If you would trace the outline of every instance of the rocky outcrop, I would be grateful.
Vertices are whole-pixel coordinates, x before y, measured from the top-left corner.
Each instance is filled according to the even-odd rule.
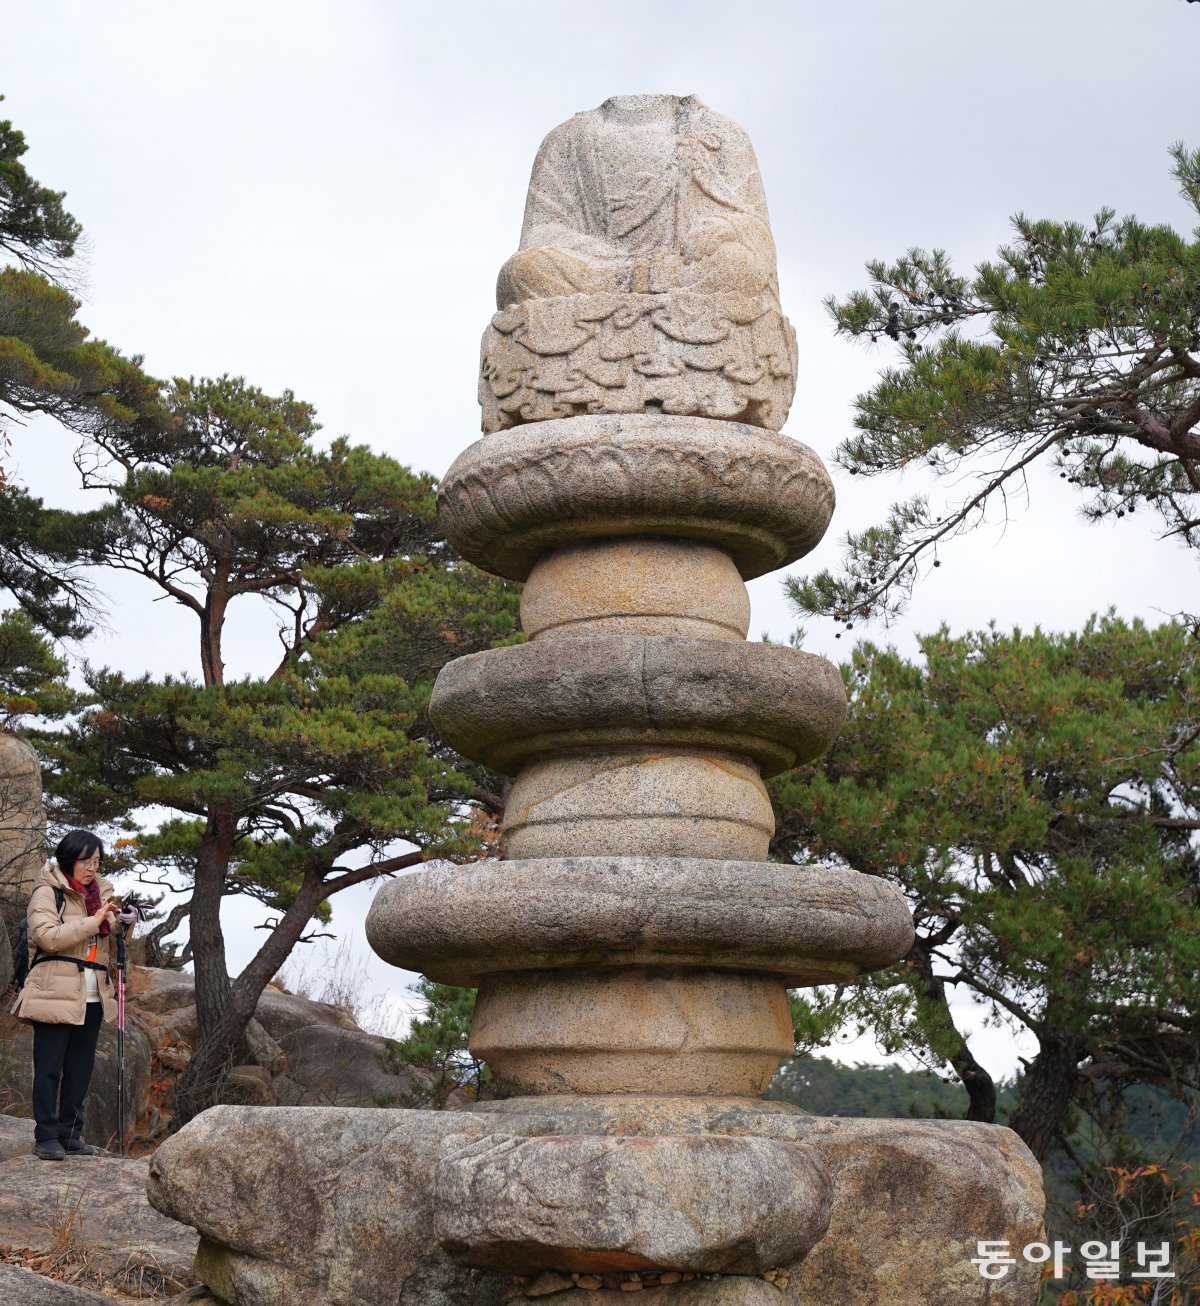
[[[96,1061],[85,1109],[84,1137],[88,1142],[107,1147],[116,1143],[118,1129],[118,1076],[117,1037],[114,1025],[104,1025],[97,1046]],[[32,1028],[5,1013],[0,1016],[0,1079],[3,1083],[3,1111],[19,1116],[29,1116],[32,1084]],[[152,1107],[152,1049],[146,1035],[132,1023],[127,1026],[125,1041],[125,1105],[127,1122],[141,1121],[143,1131],[148,1120],[155,1118],[157,1132],[161,1133],[165,1123]],[[28,1141],[32,1141],[32,1122],[26,1119],[23,1124]]]
[[[280,1044],[287,1058],[287,1069],[272,1080],[273,1095],[280,1105],[298,1106],[317,1105],[346,1106],[411,1106],[422,1100],[427,1077],[419,1071],[397,1072],[395,1059],[386,1055],[387,1040],[361,1031],[330,1024],[314,1024],[283,1034]]]
[[[0,1302],[11,1303],[15,1306],[112,1306],[112,1298],[99,1292],[62,1283],[16,1266],[0,1264]]]
[[[202,1236],[197,1274],[228,1301],[244,1306],[497,1306],[509,1297],[515,1261],[551,1266],[549,1303],[578,1291],[580,1306],[604,1300],[597,1290],[621,1277],[643,1276],[661,1302],[775,1303],[780,1306],[1025,1306],[1036,1297],[1040,1268],[1021,1261],[1003,1281],[983,1281],[971,1261],[977,1239],[1007,1239],[1017,1247],[1037,1239],[1042,1224],[1040,1170],[1018,1138],[1006,1129],[957,1121],[816,1119],[786,1105],[744,1099],[623,1097],[539,1097],[480,1104],[467,1112],[213,1108],[162,1145],[151,1163],[148,1194],[155,1208],[197,1228]],[[693,1283],[682,1275],[721,1274]]]
[[[8,731],[0,730],[0,896],[24,903],[28,899],[46,856],[46,818],[43,804],[40,766],[36,752],[28,741]]]
[[[7,990],[13,975],[13,950],[20,921],[46,855],[46,818],[43,804],[40,765],[35,751],[28,741],[10,731],[0,730],[0,995]]]
[[[346,1010],[269,988],[265,991],[224,1093],[227,1103],[273,1105],[408,1106],[427,1101],[429,1078],[424,1072],[399,1065],[388,1053],[388,1040],[361,1030]],[[194,979],[182,972],[131,966],[129,972],[125,1064],[126,1119],[131,1125],[127,1142],[135,1151],[164,1137],[171,1125],[171,1096],[175,1077],[187,1066],[196,1032]],[[117,1134],[117,1039],[114,1025],[103,1027],[86,1110],[85,1139],[115,1149]],[[3,1083],[3,1110],[23,1115],[28,1114],[32,1074],[32,1029],[6,1015],[0,1017],[0,1079]]]
[[[32,1132],[28,1122],[0,1115],[0,1241],[9,1246],[38,1250],[51,1248],[77,1267],[86,1283],[123,1287],[137,1295],[153,1296],[180,1290],[193,1281],[192,1266],[198,1240],[193,1230],[159,1214],[145,1200],[149,1161],[103,1156],[70,1159],[58,1163],[42,1161],[32,1154]],[[44,1297],[27,1299],[56,1303],[52,1288],[34,1284]],[[0,1301],[25,1304],[26,1297],[5,1297],[0,1277]]]
[[[400,1301],[435,1306],[502,1306],[513,1286],[507,1275],[457,1268],[436,1245],[429,1191],[440,1156],[440,1139],[461,1131],[463,1113],[365,1110],[340,1108],[212,1108],[160,1146],[151,1165],[148,1194],[155,1208],[200,1230],[197,1276],[227,1302],[257,1306],[391,1306]]]

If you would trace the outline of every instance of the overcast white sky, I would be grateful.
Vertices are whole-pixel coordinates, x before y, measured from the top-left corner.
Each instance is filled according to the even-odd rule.
[[[851,403],[887,357],[835,340],[820,300],[865,285],[862,263],[919,245],[946,248],[965,271],[1007,238],[1010,214],[1087,219],[1102,205],[1191,229],[1194,220],[1168,173],[1167,145],[1178,138],[1200,145],[1200,7],[1180,0],[1010,0],[1001,6],[950,0],[766,0],[748,7],[702,0],[614,0],[586,7],[532,0],[515,7],[468,0],[436,5],[376,0],[105,0],[0,0],[0,112],[27,134],[32,175],[61,190],[87,233],[81,315],[96,334],[144,358],[156,376],[239,374],[272,393],[287,387],[315,405],[328,435],[343,434],[438,475],[479,432],[475,395],[479,337],[493,309],[495,273],[516,246],[530,167],[540,139],[558,122],[619,92],[693,93],[746,127],[758,153],[778,248],[783,305],[800,337],[800,386],[786,430],[827,457],[851,428]],[[1195,561],[1176,545],[1155,540],[1145,518],[1086,528],[1066,487],[1048,475],[1031,481],[1030,509],[952,549],[890,638],[911,653],[914,634],[946,622],[958,632],[987,623],[1071,629],[1107,606],[1152,620],[1196,605]],[[130,579],[115,588],[109,631],[87,653],[131,673],[195,668],[192,619],[156,603]],[[51,501],[75,498],[68,442],[51,427],[13,431],[16,476]],[[907,484],[851,480],[833,469],[840,506],[815,564],[833,561],[836,537],[871,522]],[[794,625],[775,576],[751,584],[756,634],[785,638]],[[251,674],[271,663],[271,626],[251,618],[231,647],[230,674]],[[370,895],[367,889],[334,900],[337,926],[359,934]],[[984,1030],[972,1042],[993,1070],[1012,1071],[1012,1044]],[[241,911],[230,910],[231,964],[242,965],[257,942]],[[370,983],[399,993],[407,977],[370,958]],[[836,657],[848,647],[815,622],[807,646]],[[874,1060],[874,1046],[858,1042],[841,1055]]]

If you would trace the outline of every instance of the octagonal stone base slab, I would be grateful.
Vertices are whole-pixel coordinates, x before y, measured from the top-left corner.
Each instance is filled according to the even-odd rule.
[[[499,1306],[514,1293],[508,1275],[456,1266],[437,1245],[435,1187],[438,1163],[470,1137],[544,1138],[552,1135],[645,1136],[714,1134],[803,1144],[814,1153],[832,1182],[829,1232],[767,1290],[783,1306],[1034,1306],[1041,1267],[1020,1260],[1003,1280],[983,1280],[971,1260],[978,1240],[1004,1239],[1017,1248],[1042,1238],[1043,1199],[1040,1169],[1020,1140],[1006,1128],[958,1121],[873,1120],[808,1117],[785,1105],[739,1099],[544,1098],[482,1104],[469,1112],[396,1111],[380,1109],[218,1107],[202,1114],[160,1147],[151,1164],[148,1193],[157,1210],[198,1228],[203,1240],[197,1262],[198,1276],[234,1306]],[[651,1291],[651,1298],[673,1306],[763,1301],[764,1279],[724,1276]],[[562,1301],[583,1302],[583,1294],[568,1290]]]
[[[440,1246],[459,1264],[526,1275],[535,1270],[594,1272],[665,1270],[754,1275],[803,1258],[828,1228],[831,1193],[830,1179],[813,1151],[800,1144],[755,1138],[694,1134],[650,1137],[577,1135],[526,1138],[454,1136],[446,1139],[435,1182],[435,1229]]]

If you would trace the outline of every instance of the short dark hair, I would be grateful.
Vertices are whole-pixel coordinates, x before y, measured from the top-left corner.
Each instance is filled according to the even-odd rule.
[[[74,829],[64,836],[55,850],[55,858],[64,874],[71,877],[76,861],[87,859],[96,851],[103,859],[104,851],[103,844],[99,837],[92,832],[81,829]]]

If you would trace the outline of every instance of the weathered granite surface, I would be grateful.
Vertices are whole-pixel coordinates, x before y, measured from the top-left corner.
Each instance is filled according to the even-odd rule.
[[[529,1274],[531,1270],[590,1271],[662,1269],[750,1275],[802,1258],[828,1228],[831,1196],[828,1176],[813,1152],[801,1145],[758,1139],[695,1134],[677,1137],[554,1137],[517,1139],[501,1136],[446,1138],[434,1185],[435,1228],[441,1248],[458,1264]]]
[[[143,1284],[148,1291],[175,1290],[192,1281],[192,1264],[198,1241],[193,1230],[152,1210],[146,1200],[147,1161],[107,1156],[72,1158],[60,1163],[42,1161],[33,1155],[32,1121],[0,1115],[0,1243],[39,1250],[65,1245],[86,1261],[89,1280],[94,1285]],[[25,1298],[4,1296],[4,1280],[0,1277],[0,1302],[24,1303]],[[38,1284],[41,1293],[48,1304],[54,1299],[50,1289]]]
[[[83,1134],[84,1140],[103,1147],[116,1146],[118,1129],[118,1092],[117,1039],[115,1025],[102,1026],[98,1040],[95,1064],[86,1102]],[[30,1111],[33,1071],[32,1055],[33,1027],[4,1013],[0,1017],[0,1068],[5,1082],[7,1103],[12,1110]],[[151,1066],[150,1046],[145,1034],[131,1023],[125,1034],[125,1119],[131,1123],[145,1113],[145,1093]],[[31,1145],[34,1122],[29,1118],[21,1122]]]
[[[415,872],[380,886],[366,920],[367,939],[378,954],[394,963],[401,955],[416,969],[440,982],[477,987],[485,975],[527,967],[540,970],[574,966],[687,965],[775,974],[792,986],[845,982],[905,955],[913,939],[912,915],[902,894],[885,880],[846,869],[690,858],[648,858],[611,856],[475,863]]]
[[[1043,1204],[1039,1168],[1023,1144],[1007,1129],[954,1121],[815,1119],[783,1104],[736,1099],[539,1097],[481,1104],[470,1112],[390,1112],[334,1108],[213,1108],[161,1146],[152,1163],[148,1194],[156,1208],[201,1230],[200,1278],[243,1306],[498,1306],[513,1289],[508,1275],[457,1266],[436,1242],[438,1164],[462,1151],[463,1138],[673,1138],[708,1135],[799,1144],[818,1159],[831,1183],[830,1228],[803,1260],[783,1266],[774,1283],[742,1275],[654,1289],[670,1302],[757,1303],[764,1288],[780,1306],[1028,1306],[1036,1297],[1039,1267],[1021,1262],[1005,1280],[985,1281],[970,1262],[977,1239],[1002,1239],[1021,1246],[1040,1235]],[[681,1185],[673,1209],[705,1210],[713,1195]],[[668,1210],[663,1229],[677,1217]]]
[[[40,766],[35,750],[27,740],[11,731],[0,729],[0,993],[4,993],[11,983],[14,967],[13,947],[28,900],[46,856],[46,816],[43,804]]]
[[[0,729],[0,900],[9,901],[23,908],[36,882],[47,853],[45,809],[43,805],[40,764],[34,749],[26,739],[10,731]]]
[[[527,762],[508,793],[501,842],[502,857],[513,860],[601,855],[619,844],[644,857],[689,857],[766,862],[775,825],[773,809],[758,768],[750,759],[734,754],[657,746],[561,751]]]
[[[456,659],[439,672],[429,710],[442,738],[464,754],[510,774],[526,760],[553,752],[633,744],[708,749],[750,757],[765,777],[818,757],[828,746],[846,721],[846,695],[838,668],[828,660],[787,646],[672,637],[606,635],[583,640],[540,641],[494,649]]]
[[[500,1306],[511,1289],[510,1277],[456,1267],[438,1247],[433,1226],[432,1186],[443,1138],[473,1128],[460,1113],[339,1108],[214,1108],[200,1115],[158,1149],[152,1161],[147,1190],[150,1202],[161,1212],[198,1229],[202,1237],[196,1275],[228,1302],[245,1306]]]
[[[642,1298],[647,1306],[721,1306],[781,1306],[782,1300],[774,1283],[761,1277],[731,1276],[705,1276],[694,1281],[674,1282],[668,1274],[666,1283],[656,1276],[643,1279],[649,1295]],[[602,1306],[606,1303],[629,1303],[628,1292],[638,1289],[596,1288],[572,1288],[553,1294],[531,1292],[516,1299],[518,1306],[527,1306],[535,1302],[545,1306]]]
[[[522,581],[547,551],[597,537],[655,537],[698,541],[726,549],[744,580],[787,565],[810,552],[823,537],[834,509],[834,487],[814,451],[793,438],[739,423],[639,413],[546,421],[483,438],[459,455],[443,477],[438,492],[438,520],[457,552],[485,570]]]
[[[521,602],[521,625],[528,638],[576,638],[607,634],[665,634],[741,641],[749,629],[750,605],[747,590],[729,554],[716,546],[699,546],[693,541],[632,537],[621,539],[590,540],[550,552],[535,565],[523,587]]]
[[[760,1096],[780,1063],[795,1048],[791,1012],[783,982],[773,976],[689,968],[620,968],[592,969],[564,968],[542,972],[523,970],[488,976],[479,989],[469,1043],[474,1054],[487,1062],[504,1092],[537,1093],[673,1093]]]
[[[9,1306],[112,1306],[113,1298],[91,1289],[64,1284],[13,1265],[0,1264],[0,1301]]]
[[[1019,1137],[1004,1127],[967,1122],[810,1117],[785,1104],[726,1099],[539,1096],[482,1104],[474,1109],[495,1133],[500,1119],[515,1135],[554,1134],[678,1135],[699,1131],[801,1142],[813,1148],[831,1176],[833,1201],[829,1230],[802,1262],[786,1267],[787,1285],[776,1301],[806,1306],[1027,1306],[1037,1300],[1041,1267],[1021,1261],[1004,1280],[984,1281],[970,1260],[980,1239],[1005,1239],[1018,1247],[1041,1238],[1044,1200],[1040,1167]]]

